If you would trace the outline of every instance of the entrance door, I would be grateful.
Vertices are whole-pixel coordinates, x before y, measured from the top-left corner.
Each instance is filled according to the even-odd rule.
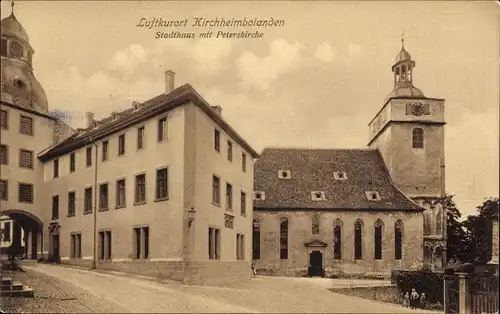
[[[323,259],[322,253],[319,251],[312,251],[310,254],[310,258],[309,275],[312,276],[323,276],[323,269],[322,265]]]
[[[59,234],[56,234],[52,235],[52,260],[56,262],[58,262],[60,257],[59,254],[60,254],[59,249]]]

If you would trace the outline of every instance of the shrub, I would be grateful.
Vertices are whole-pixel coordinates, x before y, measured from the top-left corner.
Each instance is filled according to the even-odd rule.
[[[400,293],[403,294],[407,292],[411,293],[412,289],[415,289],[420,294],[425,292],[426,296],[427,302],[431,304],[439,303],[443,304],[443,274],[425,270],[413,271],[404,271],[393,271],[391,275],[391,282],[397,286]]]

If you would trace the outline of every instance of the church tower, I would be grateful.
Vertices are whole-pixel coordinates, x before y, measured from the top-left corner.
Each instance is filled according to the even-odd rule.
[[[46,95],[41,85],[35,77],[33,71],[33,64],[32,62],[34,51],[29,42],[28,34],[27,33],[14,14],[14,4],[12,1],[12,13],[7,17],[1,20],[1,25],[0,29],[1,33],[0,49],[1,61],[1,100],[5,102],[32,110],[48,113],[48,103]]]
[[[444,132],[444,99],[426,97],[422,91],[414,86],[414,71],[416,64],[404,46],[404,39],[402,39],[402,47],[396,58],[392,68],[394,83],[394,88],[385,99],[381,109],[369,124],[370,133],[368,146],[379,150],[382,155],[394,183],[402,192],[424,208],[424,264],[434,269],[442,269],[446,259],[446,215],[440,202],[445,197]]]

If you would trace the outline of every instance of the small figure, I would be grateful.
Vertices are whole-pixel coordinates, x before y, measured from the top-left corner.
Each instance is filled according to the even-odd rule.
[[[415,308],[417,307],[418,299],[419,299],[419,295],[413,287],[410,297],[410,307],[414,309]]]
[[[420,296],[420,306],[421,308],[425,308],[426,306],[426,297],[425,293],[422,292]]]
[[[256,268],[254,263],[252,263],[251,266],[252,273],[252,277],[254,277],[255,279],[256,275]]]
[[[403,306],[405,307],[409,307],[410,303],[410,297],[408,292],[407,291],[404,295]]]

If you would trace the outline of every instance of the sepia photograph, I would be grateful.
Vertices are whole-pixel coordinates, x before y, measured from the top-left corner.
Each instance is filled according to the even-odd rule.
[[[500,1],[347,1],[249,1],[159,1],[1,0],[0,204],[0,313],[416,313],[499,314],[499,221]]]

